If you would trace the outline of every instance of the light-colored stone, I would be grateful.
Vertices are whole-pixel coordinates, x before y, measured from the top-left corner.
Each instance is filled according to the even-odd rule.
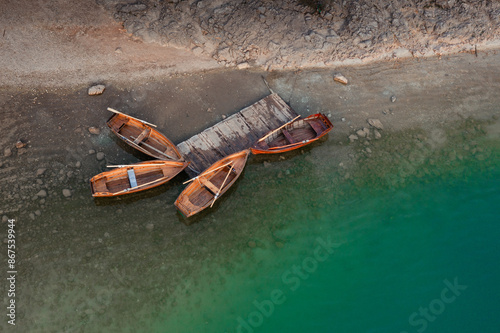
[[[374,131],[374,135],[375,139],[380,139],[382,137],[380,132],[376,129]]]
[[[249,68],[251,66],[246,62],[244,62],[237,65],[238,70],[239,68],[240,70]]]
[[[353,134],[350,134],[352,135],[349,135],[349,139],[351,143],[359,139],[357,135]]]
[[[12,151],[11,148],[8,147],[4,149],[4,156],[7,157],[11,156],[12,155]]]
[[[20,140],[19,139],[16,143],[16,145],[15,145],[17,149],[19,149],[23,148],[28,144],[26,143],[25,143]]]
[[[383,130],[383,126],[380,120],[378,119],[368,119],[368,123],[372,126],[376,128],[376,129]]]
[[[88,89],[88,95],[92,96],[95,95],[99,95],[103,93],[105,89],[105,86],[101,84],[93,86]]]
[[[72,195],[70,190],[68,189],[63,189],[62,192],[63,196],[66,197],[70,197]]]
[[[347,85],[345,84],[348,84],[348,82],[347,78],[340,73],[335,73],[333,77],[334,81]]]
[[[105,154],[102,152],[98,152],[96,155],[96,159],[99,161],[103,160],[105,158]]]
[[[43,190],[40,190],[36,195],[41,198],[42,198],[47,196],[47,192],[46,191],[42,189]]]
[[[39,168],[38,170],[37,168],[36,175],[37,177],[43,175],[45,173],[46,169],[47,168]]]

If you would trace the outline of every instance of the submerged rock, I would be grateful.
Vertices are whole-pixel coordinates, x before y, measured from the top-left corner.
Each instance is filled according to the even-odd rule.
[[[67,198],[70,197],[72,196],[70,195],[72,195],[70,190],[68,189],[63,189],[62,192],[63,196]]]
[[[96,154],[96,158],[99,162],[100,161],[104,159],[105,155],[103,152],[99,152]]]
[[[93,134],[94,135],[99,135],[100,133],[100,129],[96,127],[89,127],[88,129],[89,133]]]

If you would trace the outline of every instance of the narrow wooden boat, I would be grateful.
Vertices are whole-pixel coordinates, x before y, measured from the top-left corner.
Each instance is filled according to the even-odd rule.
[[[176,206],[184,216],[189,217],[201,211],[209,206],[212,206],[216,199],[226,192],[235,182],[243,170],[247,160],[250,150],[243,150],[243,151],[230,155],[218,161],[204,171],[196,177],[190,180],[191,182],[182,192],[175,202]]]
[[[93,197],[111,197],[146,190],[158,186],[167,182],[187,167],[190,162],[168,161],[152,160],[154,161],[147,161],[127,166],[120,167],[109,171],[104,172],[95,176],[90,180],[92,193]]]
[[[333,126],[329,119],[324,115],[319,113],[307,117],[303,119],[295,119],[288,123],[268,133],[254,144],[251,148],[252,154],[269,154],[285,152],[300,148],[319,139],[328,133],[333,127]]]
[[[107,124],[116,135],[132,147],[152,157],[163,160],[185,161],[175,145],[171,141],[158,131],[140,120],[122,113],[115,113],[107,122]]]

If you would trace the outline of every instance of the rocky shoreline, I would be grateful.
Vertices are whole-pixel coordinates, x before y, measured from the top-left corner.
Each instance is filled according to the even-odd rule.
[[[430,56],[461,52],[479,52],[499,46],[500,18],[500,3],[486,0],[444,0],[392,1],[374,0],[352,1],[303,0],[269,1],[255,0],[245,1],[220,0],[216,1],[196,0],[175,1],[144,0],[133,2],[126,0],[96,0],[103,6],[120,22],[128,32],[148,43],[189,50],[196,56],[206,56],[215,59],[220,65],[240,68],[256,67],[267,70],[292,69],[310,67],[328,67],[383,59]]]

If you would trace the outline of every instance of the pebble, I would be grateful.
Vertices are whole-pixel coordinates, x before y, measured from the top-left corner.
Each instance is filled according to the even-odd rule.
[[[40,216],[41,215],[41,211],[40,210],[36,210],[35,213],[36,216]]]
[[[396,95],[395,97],[394,95],[390,97],[391,102],[394,103],[396,100]]]
[[[357,140],[359,139],[357,135],[353,134],[351,134],[350,136],[349,134],[349,139],[351,143],[352,143]]]
[[[89,151],[89,155],[95,154],[97,152],[93,149],[90,149]]]
[[[12,155],[12,151],[11,149],[7,147],[7,148],[4,149],[4,156],[7,157],[11,156]]]
[[[68,189],[63,189],[62,192],[63,196],[68,198],[69,197],[71,196],[71,191]]]
[[[382,130],[383,130],[383,126],[380,120],[378,119],[369,119],[367,120],[369,124],[377,129]]]
[[[244,62],[237,65],[238,70],[239,68],[240,70],[249,68],[251,66],[246,62]]]
[[[37,177],[43,175],[45,173],[46,169],[47,168],[39,168],[38,170],[37,168],[36,175]]]
[[[79,161],[78,161],[75,163],[75,167],[78,168],[82,167],[81,166],[81,162]]]
[[[152,231],[154,229],[154,225],[153,223],[149,223],[146,225],[146,229],[149,231]]]
[[[103,152],[99,152],[96,154],[96,158],[99,162],[100,161],[104,159],[105,155]]]
[[[96,85],[89,88],[88,91],[88,95],[92,96],[95,95],[99,95],[103,93],[105,89],[105,86],[100,84],[101,85]]]
[[[8,216],[4,215],[2,217],[2,223],[4,223],[8,222]]]
[[[374,131],[374,135],[375,139],[380,139],[382,137],[379,131],[375,129]]]
[[[25,143],[20,140],[19,139],[16,143],[16,145],[15,145],[17,149],[19,149],[23,148],[28,144],[26,143]]]
[[[47,196],[47,192],[46,191],[42,189],[43,190],[41,190],[35,195],[41,198],[45,197]]]
[[[123,53],[123,51],[121,47],[118,47],[115,49],[115,53],[119,54]]]
[[[271,163],[266,161],[265,160],[263,164],[265,168],[269,168],[271,165]]]
[[[100,133],[100,129],[96,127],[89,127],[88,130],[91,134],[95,135],[99,135]]]
[[[336,73],[333,78],[334,80],[335,81],[346,85],[348,82],[347,78],[340,73]]]

